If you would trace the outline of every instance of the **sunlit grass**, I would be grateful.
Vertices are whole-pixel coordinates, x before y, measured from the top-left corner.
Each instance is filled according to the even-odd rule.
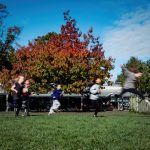
[[[0,150],[24,150],[28,149],[37,150],[96,150],[106,150],[104,149],[117,150],[129,149],[133,150],[144,149],[149,149],[150,145],[150,115],[144,115],[134,114],[127,112],[107,112],[99,113],[99,117],[96,118],[92,117],[92,113],[59,113],[52,116],[48,116],[47,113],[32,113],[30,117],[25,118],[20,116],[18,119],[15,118],[13,112],[6,113],[2,112],[4,113],[0,113]]]

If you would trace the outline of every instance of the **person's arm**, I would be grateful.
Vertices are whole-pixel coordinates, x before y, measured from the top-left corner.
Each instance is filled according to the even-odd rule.
[[[26,87],[25,86],[22,90],[22,93],[27,93],[28,92],[28,88]]]
[[[121,65],[122,71],[125,76],[126,76],[131,72],[123,65]]]
[[[95,94],[96,94],[100,93],[100,89],[98,88],[96,87],[98,86],[93,85],[90,89],[90,93]]]
[[[11,91],[13,91],[17,93],[19,92],[15,89],[16,85],[15,84],[11,87]]]
[[[61,95],[61,98],[64,94],[64,91],[61,91],[60,97]]]
[[[143,73],[139,72],[140,73],[135,73],[135,77],[138,78],[140,78],[141,77]]]

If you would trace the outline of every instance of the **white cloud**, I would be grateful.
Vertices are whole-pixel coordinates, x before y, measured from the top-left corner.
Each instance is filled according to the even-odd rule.
[[[106,30],[103,39],[103,46],[106,51],[106,55],[109,56],[111,56],[116,59],[116,69],[118,69],[118,63],[121,61],[125,63],[131,56],[134,56],[140,58],[150,58],[150,5],[148,5],[148,7],[144,9],[145,8],[138,8],[136,11],[123,15],[120,20],[118,20],[115,22],[113,27],[108,27],[110,28]],[[114,74],[116,74],[117,70],[115,70]]]

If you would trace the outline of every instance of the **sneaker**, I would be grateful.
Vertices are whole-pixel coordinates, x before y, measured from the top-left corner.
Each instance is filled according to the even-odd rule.
[[[50,115],[54,114],[54,112],[49,112],[48,115]]]
[[[99,117],[97,115],[93,115],[93,117]]]

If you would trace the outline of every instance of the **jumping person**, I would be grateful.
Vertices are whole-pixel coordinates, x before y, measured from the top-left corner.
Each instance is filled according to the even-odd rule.
[[[56,113],[53,111],[58,111],[58,107],[59,108],[61,104],[60,105],[60,100],[63,94],[62,90],[61,89],[61,85],[57,85],[57,88],[53,91],[52,96],[52,100],[53,102],[48,114],[49,115],[54,114],[52,113]]]
[[[142,73],[137,70],[136,68],[132,67],[131,66],[128,70],[126,67],[122,66],[121,66],[123,73],[123,74],[125,77],[125,81],[122,91],[119,96],[120,97],[122,98],[122,95],[126,93],[127,92],[133,93],[137,95],[142,99],[140,100],[144,100],[148,103],[149,103],[147,99],[146,101],[142,93],[135,88],[135,83],[138,81],[136,80],[142,76]]]
[[[13,84],[11,88],[12,92],[13,99],[13,103],[15,111],[15,116],[18,117],[20,109],[21,109],[22,103],[21,95],[22,95],[23,84],[24,80],[24,76],[20,75],[18,78],[18,81],[17,81]]]
[[[23,116],[29,116],[29,94],[30,96],[29,88],[30,84],[29,80],[26,80],[23,87],[22,94],[22,105],[24,112]]]
[[[94,115],[94,117],[97,117],[98,112],[100,108],[100,105],[98,100],[99,98],[99,94],[101,93],[100,86],[101,81],[100,78],[96,78],[95,80],[95,84],[90,88],[90,99],[95,110]]]

